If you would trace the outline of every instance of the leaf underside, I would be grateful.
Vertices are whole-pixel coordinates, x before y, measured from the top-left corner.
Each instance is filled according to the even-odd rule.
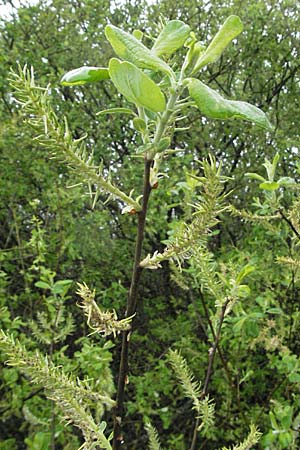
[[[243,101],[238,101],[228,100],[221,96],[219,93],[207,86],[199,80],[195,79],[190,79],[188,83],[188,87],[190,95],[194,100],[197,106],[202,113],[209,118],[226,120],[227,119],[234,119],[236,118],[250,121],[263,128],[272,130],[272,126],[264,112],[255,106]]]
[[[67,86],[78,85],[82,85],[91,82],[96,82],[104,80],[110,78],[108,68],[83,66],[79,68],[72,70],[68,72],[63,76],[61,80],[61,84]]]

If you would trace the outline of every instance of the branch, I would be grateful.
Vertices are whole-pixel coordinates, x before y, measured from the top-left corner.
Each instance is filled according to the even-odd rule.
[[[292,230],[299,240],[300,240],[300,235],[298,231],[296,229],[293,224],[284,213],[282,208],[280,208],[279,211],[279,213],[284,220],[289,226]]]
[[[137,299],[137,292],[138,284],[142,270],[140,265],[142,250],[142,246],[144,238],[144,230],[149,198],[151,192],[150,177],[150,169],[153,161],[145,160],[144,173],[143,199],[142,210],[138,212],[138,222],[133,269],[131,283],[128,295],[125,318],[128,318],[132,316],[136,313]],[[118,386],[117,391],[116,406],[114,409],[114,429],[113,450],[119,449],[123,441],[122,430],[122,420],[124,405],[125,386],[128,373],[128,360],[130,333],[130,330],[128,330],[123,332],[121,356],[118,379]]]
[[[69,129],[66,118],[64,118],[64,125],[61,124],[50,104],[48,91],[49,87],[45,89],[35,85],[33,68],[30,72],[25,65],[24,69],[19,68],[19,73],[12,72],[11,77],[11,84],[15,91],[17,101],[21,106],[26,115],[28,123],[35,131],[35,138],[41,147],[45,147],[50,150],[52,156],[57,159],[64,162],[73,169],[75,169],[80,178],[89,184],[96,187],[96,193],[100,191],[105,191],[111,197],[119,199],[128,205],[136,211],[141,209],[140,204],[111,183],[109,177],[105,178],[102,173],[102,167],[95,167],[93,160],[93,155],[87,151],[86,147],[83,142],[85,137],[74,140]]]
[[[193,205],[195,211],[189,224],[184,222],[182,227],[179,227],[177,232],[172,237],[162,253],[155,251],[153,255],[148,254],[141,263],[142,267],[150,269],[156,269],[161,267],[161,262],[165,260],[170,260],[179,263],[193,254],[195,248],[199,247],[199,242],[209,235],[212,229],[219,221],[218,216],[229,207],[225,205],[224,201],[228,194],[222,193],[223,189],[223,185],[227,178],[221,175],[221,165],[218,167],[215,159],[210,155],[210,159],[202,161],[202,166],[204,173],[204,177],[199,177],[193,176],[202,186],[202,191],[198,202]]]
[[[37,350],[34,355],[28,353],[27,349],[12,337],[7,335],[2,331],[0,334],[0,346],[8,357],[7,365],[15,366],[22,372],[29,377],[33,383],[43,386],[47,398],[55,402],[60,409],[64,419],[80,429],[84,436],[87,448],[91,449],[93,445],[99,444],[104,449],[111,450],[111,445],[103,432],[105,428],[96,423],[90,411],[90,405],[98,401],[110,407],[115,403],[107,396],[92,392],[88,385],[65,374],[61,368],[55,366],[48,358],[44,358]]]
[[[231,299],[228,297],[222,306],[220,315],[218,328],[216,333],[213,333],[214,339],[213,345],[209,350],[209,357],[207,371],[203,389],[201,395],[200,399],[202,400],[206,397],[208,389],[209,384],[211,377],[215,355],[218,348],[219,340],[220,340],[221,330],[223,323],[227,306]],[[194,429],[192,441],[190,448],[190,450],[195,450],[196,446],[198,431],[200,420],[197,418]]]
[[[202,398],[206,396],[212,372],[213,365],[214,359],[220,338],[221,333],[221,329],[223,324],[224,319],[227,306],[230,301],[230,297],[228,297],[225,301],[225,302],[222,306],[220,316],[218,328],[215,337],[213,345],[209,350],[209,361],[207,370],[206,377],[202,393]]]

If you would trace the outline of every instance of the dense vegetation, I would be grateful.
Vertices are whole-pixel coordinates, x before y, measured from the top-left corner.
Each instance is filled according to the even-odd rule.
[[[300,448],[299,281],[300,258],[299,143],[300,118],[299,35],[300,21],[295,0],[237,1],[201,1],[117,2],[85,0],[54,0],[15,8],[10,19],[1,19],[0,136],[1,161],[0,254],[0,327],[4,332],[1,342],[0,397],[0,450],[75,450],[83,444],[84,425],[70,409],[72,395],[81,404],[85,403],[107,438],[113,429],[113,402],[115,398],[122,341],[120,333],[91,333],[86,300],[93,301],[93,289],[102,312],[115,310],[118,319],[124,318],[134,256],[137,217],[130,208],[121,215],[122,204],[101,191],[91,196],[77,171],[60,158],[53,159],[46,133],[38,140],[28,112],[17,101],[16,77],[10,84],[11,69],[18,73],[18,66],[34,67],[36,84],[45,88],[58,121],[63,127],[63,115],[68,118],[71,140],[87,136],[85,142],[95,161],[126,194],[134,187],[134,199],[143,191],[143,159],[135,151],[143,145],[139,125],[129,114],[96,115],[106,108],[131,107],[109,80],[70,87],[60,85],[60,78],[69,70],[85,65],[106,67],[115,55],[103,31],[108,22],[130,33],[138,29],[144,33],[143,42],[150,47],[166,21],[179,19],[189,25],[201,42],[207,46],[228,16],[238,14],[245,29],[226,49],[218,60],[202,69],[201,80],[227,98],[249,102],[264,111],[275,128],[266,130],[245,121],[208,119],[195,107],[179,123],[180,129],[171,133],[170,148],[177,150],[161,163],[158,183],[149,200],[142,257],[164,249],[188,225],[192,233],[195,215],[218,196],[213,219],[181,257],[163,261],[157,270],[142,270],[137,295],[137,307],[129,349],[129,374],[126,384],[123,425],[124,449],[159,449],[156,432],[163,448],[172,450],[229,448],[294,449]],[[167,60],[180,70],[185,49],[180,49]],[[263,434],[257,445],[255,427]],[[200,429],[195,440],[195,423]],[[9,357],[12,367],[4,364]]]

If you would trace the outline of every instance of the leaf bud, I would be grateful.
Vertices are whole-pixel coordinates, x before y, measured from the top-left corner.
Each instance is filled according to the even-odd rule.
[[[158,144],[158,151],[163,151],[169,148],[171,140],[170,141],[170,137],[165,137],[163,138],[162,138]]]
[[[137,117],[133,119],[133,125],[136,131],[137,131],[143,134],[146,130],[146,126],[147,128],[145,121],[142,119]]]

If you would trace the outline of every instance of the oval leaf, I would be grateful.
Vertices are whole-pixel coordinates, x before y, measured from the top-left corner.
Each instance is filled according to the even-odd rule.
[[[142,71],[132,64],[128,62],[122,62],[115,58],[110,60],[109,67],[109,73],[114,84],[120,93],[125,96],[127,100],[134,103],[138,106],[144,107],[154,112],[162,112],[165,108],[165,98],[159,87],[146,75]]]
[[[197,106],[202,113],[209,118],[218,119],[231,119],[238,118],[253,122],[257,125],[263,128],[272,130],[273,128],[264,112],[258,108],[246,102],[227,100],[214,90],[210,88],[200,81],[196,79],[189,79],[188,85],[190,96],[194,99]]]
[[[262,189],[272,191],[276,190],[280,187],[279,183],[272,181],[265,181],[265,182],[260,184],[259,187]]]
[[[243,24],[238,16],[233,15],[228,17],[221,28],[215,36],[210,44],[204,53],[199,59],[193,72],[193,73],[199,70],[204,66],[208,64],[216,61],[220,56],[223,51],[232,40],[242,32],[243,28]]]
[[[62,286],[69,285],[73,283],[73,280],[67,279],[63,280],[60,280],[56,282],[55,282],[54,286]]]
[[[140,30],[137,29],[133,31],[133,36],[139,41],[141,41],[143,37],[143,32]]]
[[[167,150],[170,146],[171,141],[170,137],[165,137],[161,139],[158,144],[158,150],[161,152]]]
[[[41,281],[37,281],[35,284],[35,286],[43,289],[51,289],[51,287],[48,283]]]
[[[115,52],[119,57],[132,63],[141,68],[150,69],[156,71],[161,71],[173,77],[173,73],[170,67],[162,60],[155,55],[152,54],[149,49],[133,36],[126,32],[112,25],[107,25],[105,29],[105,35],[112,46]]]
[[[151,53],[158,56],[164,55],[168,57],[172,54],[178,49],[183,46],[190,33],[190,27],[183,22],[179,20],[170,20],[165,26],[157,38],[154,45],[151,50]]]
[[[68,72],[63,76],[61,80],[61,84],[66,86],[77,85],[82,85],[91,82],[95,82],[104,80],[109,78],[109,73],[108,68],[83,66],[79,68],[72,70]]]
[[[133,120],[133,125],[136,131],[137,131],[143,134],[146,130],[147,126],[145,121],[142,119],[138,117],[135,117]]]

